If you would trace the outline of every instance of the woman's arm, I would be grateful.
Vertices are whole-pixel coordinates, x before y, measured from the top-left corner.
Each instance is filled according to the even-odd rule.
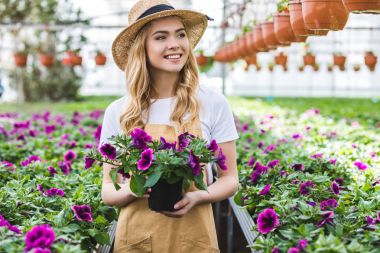
[[[234,195],[238,189],[238,177],[236,159],[236,146],[235,141],[228,142],[217,144],[222,149],[223,153],[226,157],[226,165],[228,169],[224,171],[218,168],[219,177],[217,181],[208,187],[208,192],[200,190],[192,192],[187,192],[179,202],[175,204],[174,208],[179,210],[174,212],[162,212],[166,215],[173,217],[180,217],[187,213],[193,206],[203,203],[211,203],[220,201],[228,198]]]
[[[115,166],[104,163],[103,166],[103,174],[102,189],[101,193],[103,202],[107,205],[121,207],[126,205],[137,198],[130,189],[129,185],[129,181],[130,180],[126,179],[125,183],[122,183],[122,177],[119,173],[117,182],[121,188],[117,191],[115,188],[109,175],[110,170]]]

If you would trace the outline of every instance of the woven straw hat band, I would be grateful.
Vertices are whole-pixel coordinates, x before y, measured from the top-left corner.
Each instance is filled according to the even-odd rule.
[[[129,24],[131,24],[144,17],[161,11],[168,10],[173,10],[174,8],[168,1],[160,0],[140,0],[134,5],[130,11],[128,16],[128,20]]]

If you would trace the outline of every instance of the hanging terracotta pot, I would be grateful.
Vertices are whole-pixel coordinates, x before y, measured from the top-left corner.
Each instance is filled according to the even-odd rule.
[[[19,67],[25,67],[27,63],[28,54],[20,53],[14,53],[14,61],[16,66]]]
[[[334,54],[333,59],[333,63],[334,65],[339,67],[340,68],[344,67],[346,62],[346,56],[342,55],[338,54],[340,55]]]
[[[97,55],[95,57],[95,61],[96,65],[101,66],[105,65],[106,63],[107,57],[102,53],[97,53]]]
[[[42,65],[49,68],[50,67],[54,65],[55,58],[54,55],[50,54],[40,54],[39,56],[39,60],[41,64]]]
[[[266,52],[268,51],[268,47],[265,42],[264,39],[262,28],[262,26],[260,25],[258,25],[253,28],[254,39],[255,47],[256,47],[258,51],[262,52]]]
[[[329,30],[308,30],[308,35],[311,36],[326,36],[329,32]]]
[[[74,54],[70,56],[70,58],[72,66],[81,66],[82,64],[82,57],[77,54]]]
[[[363,13],[380,14],[380,1],[378,0],[343,0],[344,5],[345,5],[350,12],[357,13]]]
[[[275,14],[274,19],[274,25],[275,35],[278,41],[283,45],[289,45],[292,43],[290,42],[295,42],[296,40],[295,34],[293,32],[290,20],[290,16],[289,12],[285,11],[281,11],[283,12],[277,13]]]
[[[259,50],[256,47],[254,35],[254,33],[255,32],[251,31],[245,36],[248,49],[249,54],[252,54],[257,52]]]
[[[374,52],[366,52],[364,59],[365,57],[365,65],[372,71],[374,71],[376,67],[377,61],[377,56],[372,53]]]
[[[302,12],[306,28],[313,30],[342,30],[347,22],[349,14],[348,10],[343,4],[342,0],[302,0]]]
[[[255,53],[253,54],[252,54],[246,57],[245,60],[248,66],[249,65],[257,65],[257,57]]]
[[[287,65],[287,55],[286,55],[283,52],[279,53],[279,54],[275,56],[275,63],[276,65],[280,65],[284,67]]]
[[[198,55],[196,55],[196,61],[199,66],[203,66],[207,65],[208,61],[208,58],[202,54],[204,53],[202,52]]]
[[[245,36],[240,37],[237,41],[238,47],[239,48],[238,53],[238,57],[240,58],[244,58],[244,57],[249,55],[249,52],[247,42],[245,38]]]
[[[263,33],[264,41],[267,46],[269,49],[273,49],[277,48],[280,44],[275,35],[274,26],[274,22],[272,21],[270,22],[265,22],[261,24],[262,29]]]
[[[314,66],[316,63],[316,59],[315,55],[309,53],[303,56],[304,65],[306,66],[308,65],[310,66]]]

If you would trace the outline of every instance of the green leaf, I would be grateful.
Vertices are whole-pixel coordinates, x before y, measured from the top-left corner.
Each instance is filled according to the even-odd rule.
[[[103,244],[110,245],[110,239],[108,233],[102,232],[98,233],[94,236],[94,237],[96,241],[100,244],[105,245]]]
[[[243,206],[244,202],[242,196],[243,198],[241,191],[238,191],[236,195],[234,197],[234,201],[237,205],[242,206]]]
[[[145,187],[144,189],[145,181],[146,181],[144,177],[145,176],[133,174],[131,177],[130,184],[131,191],[133,192],[138,196],[143,196],[145,193]]]
[[[118,176],[118,174],[116,170],[114,169],[112,169],[109,174],[111,178],[115,188],[117,191],[121,188],[117,182]]]
[[[203,174],[201,173],[200,175],[194,178],[195,182],[194,180],[195,185],[198,189],[207,191],[207,187],[204,182],[203,179]]]
[[[162,174],[162,170],[158,169],[156,169],[148,178],[144,186],[145,187],[151,187],[155,185],[160,178]]]

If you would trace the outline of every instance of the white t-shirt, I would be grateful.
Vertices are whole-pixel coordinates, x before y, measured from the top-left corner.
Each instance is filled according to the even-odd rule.
[[[198,98],[200,101],[201,106],[200,111],[200,118],[202,133],[202,137],[209,143],[213,138],[218,143],[228,142],[239,138],[236,128],[232,112],[226,98],[221,94],[207,87],[201,85],[198,92]],[[122,133],[119,120],[122,112],[126,105],[126,95],[112,102],[107,108],[104,115],[99,146],[106,142],[109,137]],[[172,108],[175,104],[175,97],[172,98],[158,99],[151,105],[148,124],[161,124],[172,125],[170,118]],[[210,175],[210,168],[208,168],[208,175]]]

